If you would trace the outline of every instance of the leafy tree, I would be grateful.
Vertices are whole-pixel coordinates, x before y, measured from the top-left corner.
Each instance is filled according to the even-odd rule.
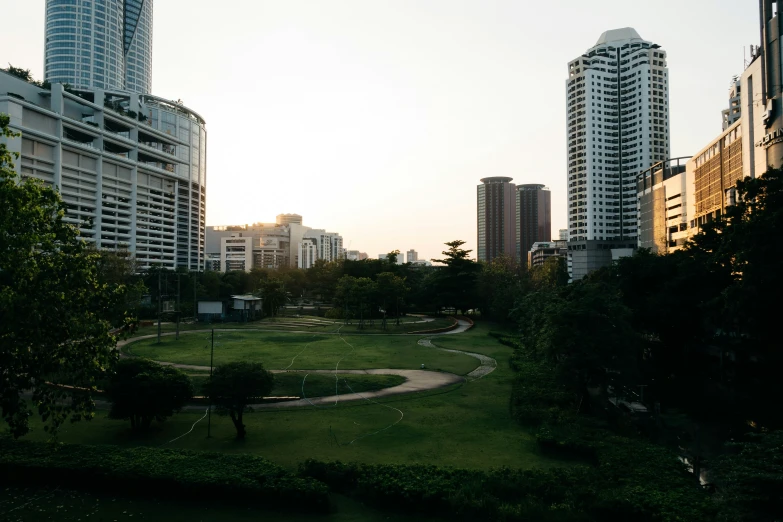
[[[26,69],[15,67],[9,63],[8,69],[4,69],[6,72],[23,80],[30,83],[34,83],[34,79],[30,69]]]
[[[244,439],[246,435],[246,428],[243,422],[243,414],[248,410],[248,406],[253,401],[268,395],[274,385],[274,377],[272,373],[265,370],[262,363],[234,362],[216,367],[211,378],[205,385],[205,392],[217,407],[217,413],[230,416],[237,432],[237,439]]]
[[[359,324],[359,329],[363,329],[365,325],[364,321],[366,317],[371,317],[372,313],[372,305],[376,302],[376,298],[378,289],[377,284],[369,278],[355,278],[351,276],[343,276],[338,282],[335,298],[335,302],[343,311],[343,316],[347,322],[351,317],[358,316],[360,321]]]
[[[562,382],[578,393],[582,400],[583,408],[589,407],[588,386],[597,386],[605,389],[612,375],[618,375],[623,381],[634,382],[638,359],[639,341],[637,334],[630,326],[630,312],[623,304],[616,290],[601,282],[593,282],[589,277],[585,280],[575,283],[561,292],[560,296],[549,299],[543,312],[529,328],[535,328],[535,345],[531,347],[541,356],[556,365]]]
[[[117,301],[112,312],[116,322],[122,322],[127,318],[132,320],[137,317],[142,298],[148,290],[140,274],[140,270],[133,254],[126,249],[109,250],[104,249],[97,252],[98,279],[103,284],[117,286],[124,286],[126,290],[123,299]]]
[[[482,316],[499,321],[509,321],[509,314],[514,307],[515,300],[528,282],[528,273],[517,261],[506,255],[497,257],[488,263],[482,263],[477,282],[477,290],[481,305]]]
[[[393,308],[396,312],[396,324],[399,325],[400,313],[400,305],[408,290],[405,284],[405,279],[389,272],[385,272],[378,275],[376,280],[377,296],[380,307],[383,311],[383,329],[386,330],[386,317],[389,310]]]
[[[444,243],[450,248],[442,252],[444,259],[432,259],[433,262],[441,263],[446,266],[437,271],[432,281],[433,285],[432,290],[439,305],[453,308],[465,312],[476,307],[479,301],[477,289],[477,278],[482,267],[468,256],[472,251],[459,248],[466,243],[460,240]]]
[[[288,296],[284,282],[276,278],[272,278],[262,282],[261,287],[260,294],[263,300],[263,306],[266,314],[275,317],[278,313],[279,309],[285,304]]]
[[[64,222],[66,206],[55,191],[32,179],[19,180],[13,168],[13,156],[0,141],[0,407],[13,435],[18,437],[28,432],[28,419],[32,414],[31,405],[35,405],[46,424],[47,431],[54,430],[70,417],[71,421],[91,418],[94,407],[91,391],[116,359],[113,350],[117,340],[111,333],[112,327],[123,324],[117,317],[117,305],[125,299],[125,286],[101,281],[99,275],[99,255],[81,239],[77,228]],[[0,137],[11,139],[16,136],[9,130],[9,116],[0,115]],[[49,382],[72,384],[77,388],[49,386]],[[22,396],[25,391],[32,391],[32,403]]]
[[[168,366],[163,366],[147,359],[131,358],[120,360],[117,364],[114,372],[111,376],[106,389],[107,396],[112,405],[109,416],[114,419],[130,420],[132,429],[137,430],[148,429],[153,419],[161,422],[180,410],[193,395],[193,387],[189,377],[178,369]]]

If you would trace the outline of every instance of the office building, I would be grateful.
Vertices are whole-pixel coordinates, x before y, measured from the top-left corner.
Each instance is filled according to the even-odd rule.
[[[763,108],[764,112],[760,120],[756,118],[751,122],[746,122],[748,128],[756,130],[751,141],[745,145],[753,151],[756,145],[761,149],[758,156],[766,156],[766,165],[778,168],[783,167],[783,65],[781,61],[781,46],[783,42],[783,25],[780,20],[783,0],[760,0],[760,27],[761,39],[760,62],[760,75],[754,75],[749,90],[743,84],[743,91],[747,90],[753,94],[755,88],[760,96],[747,96],[748,104],[743,103],[743,114],[746,107]],[[750,163],[754,163],[754,158],[749,158]],[[746,70],[743,79],[748,75]],[[753,127],[760,124],[764,127]],[[758,84],[759,80],[761,84],[760,90]],[[759,175],[765,172],[759,170]]]
[[[568,229],[559,229],[558,234],[558,239],[560,240],[567,241],[568,239]]]
[[[544,185],[536,184],[516,185],[516,216],[515,221],[516,243],[516,256],[520,261],[524,260],[534,243],[544,241],[550,241],[552,237],[551,222],[551,193]]]
[[[303,225],[303,219],[301,215],[295,214],[278,214],[276,217],[276,224],[281,225],[285,225],[294,224]]]
[[[669,128],[668,73],[665,52],[656,44],[643,40],[634,29],[625,28],[604,32],[595,45],[570,63],[567,83],[569,222],[569,239],[579,241],[594,240],[635,241],[637,236],[636,178],[639,172],[669,157]]]
[[[516,254],[516,200],[515,187],[510,177],[488,177],[481,180],[482,184],[477,186],[477,208],[478,250],[477,255],[479,261],[490,262],[495,258],[504,254],[514,258]]]
[[[153,0],[46,0],[45,54],[44,77],[48,82],[66,84],[79,89],[98,89],[112,91],[127,91],[146,94],[151,92]]]
[[[531,268],[544,265],[547,260],[553,257],[567,258],[567,252],[568,242],[565,240],[555,240],[557,241],[535,242],[527,254],[528,266]]]
[[[729,92],[729,108],[722,111],[722,127],[724,131],[726,130],[740,119],[742,113],[741,106],[741,85],[742,83],[739,76],[735,76],[732,80]]]
[[[397,265],[401,265],[405,262],[404,258],[402,254],[398,254],[396,258],[396,263]],[[388,254],[378,254],[378,260],[380,260],[384,261],[388,260]]]
[[[689,221],[693,219],[692,209],[694,204],[694,172],[686,170],[687,157],[670,159],[657,164],[641,173],[638,178],[637,185],[639,208],[639,247],[650,249],[655,253],[670,253],[683,247],[689,236]]]
[[[343,239],[339,234],[321,229],[313,229],[301,225],[302,217],[294,214],[277,215],[277,223],[255,223],[251,225],[221,226],[211,226],[206,229],[206,248],[207,258],[211,261],[210,268],[224,271],[235,270],[249,271],[254,268],[275,269],[285,267],[311,268],[319,258],[328,262],[346,258],[346,251],[343,247]],[[287,223],[280,216],[296,216]]]
[[[409,263],[413,263],[417,261],[418,261],[418,252],[413,249],[410,250],[406,252],[406,262]]]
[[[53,83],[50,90],[42,88],[0,71],[0,113],[10,115],[11,129],[22,136],[7,141],[10,150],[21,155],[14,167],[21,176],[39,179],[58,190],[68,207],[66,221],[79,227],[84,238],[99,248],[126,248],[135,256],[141,269],[157,265],[169,268],[184,267],[193,270],[203,270],[206,199],[206,161],[207,133],[204,119],[194,111],[178,103],[147,94],[95,89],[72,89],[66,92],[61,84]]]

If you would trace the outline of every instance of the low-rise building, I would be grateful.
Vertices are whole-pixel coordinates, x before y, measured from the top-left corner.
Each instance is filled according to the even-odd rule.
[[[568,241],[567,262],[568,270],[571,282],[580,280],[591,272],[610,265],[623,257],[632,256],[637,247],[636,237],[625,241],[601,240]]]
[[[554,257],[561,257],[565,259],[567,258],[568,250],[568,244],[567,240],[554,240],[556,241],[544,242],[535,242],[528,253],[528,266],[530,267],[543,266],[547,259]]]
[[[686,168],[687,157],[666,160],[655,165],[640,174],[637,181],[637,190],[639,209],[639,247],[650,249],[656,253],[668,253],[683,247],[689,236],[689,222],[693,217],[692,213],[694,193],[693,171],[688,172]]]

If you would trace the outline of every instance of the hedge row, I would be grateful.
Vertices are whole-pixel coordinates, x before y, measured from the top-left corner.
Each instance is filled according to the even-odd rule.
[[[113,446],[97,446],[58,444],[0,439],[0,482],[33,486],[68,486],[115,493],[120,492],[153,496],[161,494],[174,498],[200,500],[207,498],[218,501],[227,500],[255,506],[273,507],[326,513],[329,509],[328,488],[318,481],[294,476],[284,469],[260,457],[142,447],[124,448]]]
[[[590,489],[588,468],[580,467],[546,470],[513,470],[506,468],[487,472],[416,465],[375,465],[307,460],[300,467],[300,474],[326,483],[334,491],[356,497],[379,508],[464,520],[493,520],[513,522],[532,521],[545,521],[572,522],[591,520],[571,507],[584,505],[596,492]]]

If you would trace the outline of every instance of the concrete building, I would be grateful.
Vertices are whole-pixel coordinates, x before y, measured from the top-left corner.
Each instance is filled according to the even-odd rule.
[[[534,243],[542,241],[550,241],[552,237],[551,216],[551,194],[548,188],[540,184],[516,185],[516,215],[515,222],[516,244],[516,258],[521,261],[525,258]]]
[[[529,267],[543,266],[547,259],[554,257],[559,257],[567,259],[568,243],[566,240],[555,240],[557,241],[541,242],[537,242],[532,245],[530,250],[527,254],[528,258],[527,261]]]
[[[631,256],[638,246],[635,238],[624,243],[617,241],[596,240],[580,241],[568,241],[567,264],[570,281],[577,281],[594,271],[607,266],[623,257]]]
[[[417,261],[418,261],[418,254],[416,250],[412,249],[406,252],[406,262],[409,263],[413,263]]]
[[[510,177],[488,177],[481,180],[482,184],[477,186],[477,198],[478,260],[488,262],[495,258],[504,254],[512,257],[516,257],[516,200],[515,187]]]
[[[683,247],[689,236],[689,222],[693,217],[694,182],[693,171],[686,171],[686,163],[689,157],[671,159],[657,164],[643,172],[638,177],[637,186],[639,206],[639,247],[651,249],[655,253],[668,253]]]
[[[735,76],[732,80],[729,92],[729,108],[722,111],[722,127],[724,131],[739,120],[742,112],[741,107],[741,85],[742,83],[739,76]]]
[[[219,265],[213,262],[212,265],[223,271],[234,270],[243,270],[248,271],[254,268],[265,268],[274,269],[286,266],[304,268],[311,268],[316,260],[336,261],[345,258],[346,252],[343,246],[343,239],[339,234],[321,229],[312,229],[301,225],[301,216],[288,214],[283,216],[297,216],[286,224],[276,223],[257,223],[250,225],[206,227],[206,250],[210,259],[219,259]]]
[[[278,214],[276,217],[276,224],[281,225],[288,225],[292,224],[303,225],[303,219],[301,215],[295,214]]]
[[[318,244],[315,237],[307,237],[300,242],[298,248],[298,268],[307,269],[311,268],[315,263],[318,258]]]
[[[79,89],[99,89],[111,91],[127,91],[146,94],[151,92],[153,0],[46,0],[45,54],[44,77],[48,82],[67,84]]]
[[[561,240],[567,241],[568,239],[568,229],[559,229],[558,234],[558,239]]]
[[[401,253],[397,255],[396,264],[400,265],[404,264],[405,261],[403,255]],[[378,260],[388,260],[388,254],[378,254]]]
[[[205,120],[194,111],[178,103],[147,94],[96,89],[70,89],[67,93],[59,83],[52,84],[51,89],[43,89],[0,70],[0,113],[10,114],[10,128],[22,136],[7,141],[10,150],[21,155],[14,167],[21,176],[39,179],[58,190],[68,207],[66,221],[79,227],[84,238],[99,248],[127,248],[136,258],[141,269],[156,265],[172,268],[179,266],[194,270],[203,270],[206,199],[206,159],[207,135]]]
[[[762,131],[755,125],[764,124],[764,133],[756,132],[750,143],[753,150],[757,145],[766,156],[765,166],[769,165],[776,168],[783,166],[783,63],[781,63],[781,44],[783,44],[783,25],[780,20],[783,6],[783,0],[759,0],[761,17],[760,22],[761,43],[760,58],[760,76],[752,73],[751,85],[752,89],[747,89],[751,93],[758,90],[761,97],[751,96],[745,97],[753,107],[763,107],[764,111],[761,121],[746,122],[751,129]],[[761,90],[756,84],[761,80]],[[743,114],[747,105],[743,104]],[[747,88],[743,84],[743,91]]]
[[[631,27],[604,32],[595,45],[569,64],[569,75],[566,84],[569,201],[568,206],[569,228],[569,263],[577,272],[569,272],[573,280],[581,278],[583,271],[601,267],[599,262],[609,263],[623,253],[633,252],[627,245],[636,245],[638,236],[637,177],[640,172],[670,156],[668,71],[665,51],[658,45],[645,40]],[[606,252],[606,246],[617,246],[617,252]]]

